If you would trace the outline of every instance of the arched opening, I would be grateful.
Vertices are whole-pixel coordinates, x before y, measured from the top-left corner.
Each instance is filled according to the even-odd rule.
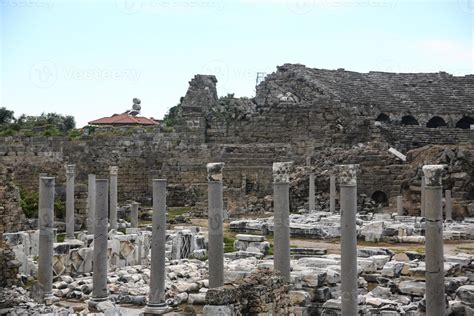
[[[447,126],[447,124],[444,120],[444,119],[438,116],[434,116],[428,121],[426,126],[429,128],[434,128],[443,127]]]
[[[388,206],[388,198],[385,192],[381,191],[376,191],[372,194],[371,198],[378,204],[381,204],[385,206]]]
[[[404,125],[419,125],[419,124],[415,117],[414,117],[410,115],[406,115],[402,117],[401,124]]]
[[[456,128],[466,129],[470,129],[470,126],[473,125],[474,125],[474,118],[470,117],[463,117],[463,118],[459,120],[456,124]]]
[[[376,121],[381,122],[388,123],[390,122],[390,118],[387,114],[383,113],[379,114],[375,120]]]

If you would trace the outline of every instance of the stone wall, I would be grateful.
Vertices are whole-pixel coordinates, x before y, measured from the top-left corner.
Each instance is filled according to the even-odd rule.
[[[176,124],[172,130],[158,127],[154,129],[139,128],[101,132],[73,140],[62,137],[4,137],[0,143],[0,162],[13,169],[12,182],[24,189],[37,190],[39,173],[45,173],[56,176],[56,195],[65,200],[65,178],[64,163],[76,163],[76,207],[79,220],[84,221],[87,173],[96,173],[98,178],[108,178],[108,165],[119,165],[118,193],[120,202],[135,200],[147,205],[151,205],[151,179],[167,177],[169,185],[169,206],[194,205],[197,212],[205,212],[207,200],[206,162],[224,161],[225,204],[231,214],[240,214],[263,209],[254,205],[268,205],[267,197],[272,194],[271,166],[273,162],[293,160],[297,166],[303,166],[307,157],[311,157],[314,165],[344,163],[357,163],[362,164],[358,192],[370,196],[377,191],[385,192],[391,202],[401,191],[401,175],[411,167],[386,152],[390,146],[405,152],[429,144],[455,144],[461,142],[474,142],[474,131],[455,128],[456,122],[463,117],[474,117],[474,76],[456,77],[443,73],[422,74],[358,73],[341,70],[330,71],[285,64],[259,84],[255,98],[217,97],[217,80],[214,76],[196,75],[190,82],[190,86],[177,109]],[[436,115],[446,121],[447,127],[429,128],[425,125]],[[318,189],[321,193],[329,191],[327,176],[320,176]],[[419,122],[418,126],[402,125],[402,118],[409,114]],[[301,206],[302,190],[292,203],[292,211]],[[380,121],[380,114],[386,115],[388,120]]]
[[[268,270],[260,270],[232,284],[228,284],[221,287],[209,289],[206,294],[206,305],[204,308],[204,315],[256,315],[262,314],[275,315],[287,315],[291,314],[290,300],[288,292],[289,287],[278,273]],[[219,311],[224,312],[224,314],[220,314]]]

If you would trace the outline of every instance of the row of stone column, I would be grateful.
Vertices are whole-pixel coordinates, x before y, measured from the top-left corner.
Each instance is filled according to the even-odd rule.
[[[75,205],[74,201],[75,189],[74,191],[75,183],[75,164],[69,164],[65,166],[66,170],[66,214],[65,218],[66,230],[66,239],[75,239],[74,228],[75,222]],[[118,170],[117,166],[109,166],[110,182],[110,191],[109,195],[110,203],[109,211],[110,217],[110,229],[117,229],[117,190]],[[89,233],[93,234],[94,232],[96,193],[96,174],[88,174],[88,183],[87,214],[86,228]]]
[[[166,230],[166,180],[156,178],[153,182],[153,204],[152,227],[151,259],[149,300],[145,310],[145,314],[160,314],[167,310],[165,302],[165,252]],[[94,239],[93,250],[93,290],[89,306],[95,308],[98,303],[108,300],[107,278],[108,268],[107,247],[108,229],[109,193],[109,181],[105,179],[96,179],[92,175],[89,179],[89,185],[95,197],[89,200],[89,210],[93,204],[94,219],[93,224]],[[51,303],[53,298],[52,291],[53,270],[52,265],[53,261],[54,225],[54,197],[55,181],[54,177],[40,177],[39,188],[39,246],[38,269],[38,299],[42,302]]]
[[[445,204],[444,208],[445,220],[448,221],[452,221],[452,197],[451,190],[445,190]],[[421,216],[426,218],[426,214],[425,210],[426,208],[425,204],[426,199],[425,195],[426,187],[424,184],[422,185],[421,198]],[[397,208],[397,215],[401,215],[400,216],[404,215],[403,208],[403,197],[401,196],[397,196],[396,204]],[[424,183],[424,176],[422,182],[423,183]]]
[[[442,224],[443,220],[442,195],[442,173],[445,166],[439,165],[427,165],[423,167],[421,210],[421,216],[426,217],[426,244],[425,248],[426,266],[426,311],[427,315],[441,316],[446,314],[444,278],[444,264]],[[339,165],[339,171],[341,219],[341,293],[342,315],[354,315],[358,312],[357,259],[357,235],[356,228],[357,194],[356,165]],[[278,253],[276,249],[285,250],[289,245],[289,239],[285,227],[276,224],[288,221],[286,212],[287,204],[281,200],[286,194],[278,189],[274,181],[275,194],[274,198],[275,208],[274,212],[275,222],[275,269],[280,270],[285,277],[289,278],[289,253]],[[452,220],[452,210],[451,191],[447,189],[445,193],[446,213],[446,220]],[[397,213],[402,216],[402,198],[400,195],[397,199]],[[311,188],[315,179],[310,178],[310,195],[314,195]],[[279,234],[284,235],[285,238],[276,238]],[[333,182],[331,179],[331,192]]]

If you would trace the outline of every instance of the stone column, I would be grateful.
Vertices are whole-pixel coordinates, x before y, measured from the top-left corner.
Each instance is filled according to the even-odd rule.
[[[166,187],[167,183],[165,179],[153,179],[153,202],[152,225],[151,259],[150,274],[150,283],[149,300],[144,310],[145,314],[162,314],[169,309],[165,302],[165,281],[166,277],[165,270],[165,253],[166,231]]]
[[[131,207],[131,228],[138,228],[138,211],[140,203],[136,202],[132,202]]]
[[[425,249],[426,255],[425,259],[426,269],[425,277],[426,281],[426,314],[432,316],[437,316],[446,315],[444,276],[443,234],[442,229],[443,220],[442,215],[442,176],[444,165],[424,165],[423,170],[426,179],[425,198],[425,217],[426,215],[425,230]]]
[[[397,215],[402,216],[403,214],[403,197],[401,196],[397,196]]]
[[[39,183],[39,210],[38,217],[39,231],[38,266],[38,294],[37,298],[39,302],[48,304],[52,303],[53,296],[52,292],[53,268],[52,262],[53,258],[53,251],[54,235],[53,231],[54,227],[54,199],[55,181],[54,177],[41,177]]]
[[[110,229],[117,229],[117,185],[118,171],[118,167],[116,166],[111,166],[109,167],[110,179],[110,210],[109,214],[110,218]]]
[[[289,188],[290,184],[289,175],[293,162],[277,162],[273,164],[273,187],[274,191],[273,195],[274,209],[274,269],[279,271],[288,283],[290,280],[290,238],[289,215]]]
[[[224,284],[224,270],[223,225],[223,182],[222,184],[224,163],[219,162],[217,163],[211,163],[207,164],[208,180],[208,242],[209,274],[209,288],[213,288],[221,286]]]
[[[108,300],[107,278],[108,266],[107,236],[108,228],[107,230],[108,218],[107,214],[108,212],[108,180],[104,179],[96,180],[96,202],[94,234],[93,251],[93,290],[89,306],[93,308],[96,308],[97,303]]]
[[[75,239],[74,230],[75,221],[74,214],[74,196],[75,174],[75,164],[69,164],[65,166],[66,170],[66,215],[65,219],[66,229],[66,239]]]
[[[311,211],[315,210],[315,183],[315,176],[313,172],[312,173],[311,162],[311,158],[307,156],[306,160],[306,164],[309,175],[309,187],[308,206],[308,210]]]
[[[341,204],[341,291],[342,299],[342,316],[351,316],[357,314],[358,306],[357,296],[358,292],[357,253],[357,242],[356,223],[357,201],[357,173],[358,165],[339,165],[340,202]]]
[[[452,197],[451,190],[446,190],[445,193],[445,220],[448,221],[452,221]]]
[[[425,176],[422,176],[421,185],[421,210],[420,215],[421,217],[425,217]]]
[[[331,174],[330,177],[330,212],[333,213],[335,212],[335,208],[336,192],[336,179],[335,175]]]
[[[89,174],[88,177],[88,188],[87,209],[87,230],[89,234],[93,234],[94,232],[95,215],[96,183],[96,175],[94,174]]]

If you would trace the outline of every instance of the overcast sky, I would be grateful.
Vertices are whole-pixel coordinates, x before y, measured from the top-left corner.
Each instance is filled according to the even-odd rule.
[[[217,75],[219,96],[234,92],[238,96],[253,96],[257,72],[271,73],[282,63],[300,63],[311,67],[331,69],[343,68],[363,72],[372,70],[396,72],[433,72],[444,71],[457,75],[473,74],[473,30],[474,0],[423,1],[419,0],[200,0],[0,0],[0,105],[15,111],[15,115],[54,112],[75,116],[79,127],[91,120],[121,112],[131,108],[133,97],[142,99],[142,115],[160,118],[185,94],[190,79],[197,73]]]

